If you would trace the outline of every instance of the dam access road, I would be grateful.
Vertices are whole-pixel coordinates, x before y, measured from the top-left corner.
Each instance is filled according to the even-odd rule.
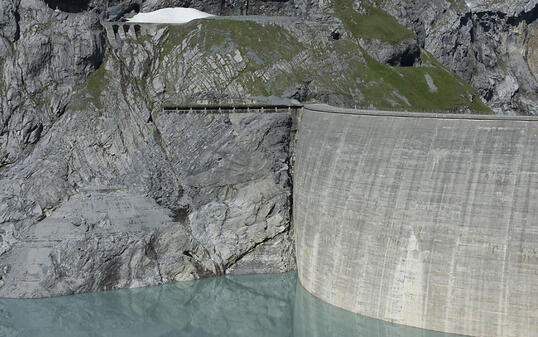
[[[301,283],[308,291],[325,301],[350,311],[391,322],[446,332],[476,336],[538,336],[538,117],[514,117],[383,112],[340,109],[322,105],[309,105],[300,116],[294,175],[293,206],[298,274]]]

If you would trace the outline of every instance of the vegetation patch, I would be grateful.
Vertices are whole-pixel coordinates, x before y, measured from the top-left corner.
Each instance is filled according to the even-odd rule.
[[[306,95],[312,101],[322,101],[337,105],[399,110],[443,112],[466,112],[471,110],[478,113],[491,112],[482,103],[477,92],[464,81],[445,68],[432,56],[426,52],[422,52],[422,67],[395,67],[380,63],[371,57],[359,45],[356,39],[321,39],[317,27],[307,25],[295,26],[291,29],[276,25],[242,21],[205,19],[178,26],[169,26],[167,34],[160,40],[142,39],[130,41],[133,54],[122,54],[123,63],[136,57],[134,53],[147,52],[147,79],[137,82],[135,74],[125,75],[133,81],[127,86],[136,92],[133,97],[143,97],[158,104],[158,97],[148,97],[149,78],[162,78],[168,94],[162,99],[171,104],[187,104],[202,98],[245,98],[251,96],[283,96],[290,97],[295,94]],[[109,76],[103,65],[88,78],[82,98],[91,100],[96,107],[100,107],[105,94],[112,95],[116,92],[114,88],[107,89]],[[113,52],[108,57],[116,57]]]
[[[104,67],[100,67],[88,77],[87,83],[87,87],[89,92],[94,98],[98,98],[101,94],[105,87],[106,83],[106,79]]]
[[[406,98],[412,107],[420,111],[429,111],[462,112],[468,109],[478,113],[489,113],[490,111],[480,100],[475,98],[478,94],[473,88],[455,75],[444,68],[437,65],[414,67],[392,67],[378,62],[362,51],[366,60],[365,75],[364,79],[366,83],[361,88],[368,100],[377,107],[384,108],[393,108],[393,101],[401,101],[397,95],[390,94],[395,90],[402,96]],[[438,90],[432,91],[427,82],[426,75],[430,76]]]
[[[252,21],[229,20],[203,19],[184,25],[169,26],[169,36],[163,44],[163,52],[166,54],[176,49],[180,42],[184,39],[191,33],[196,32],[196,39],[189,39],[189,47],[193,48],[196,47],[201,49],[204,53],[213,54],[223,51],[223,47],[232,46],[245,53],[250,52],[269,57],[276,57],[280,58],[291,59],[303,46],[283,28],[277,25],[269,24],[263,25]]]
[[[245,88],[253,95],[268,96],[274,94],[282,94],[275,87],[282,88],[282,76],[285,72],[286,83],[292,82],[294,77],[292,73],[273,68],[275,64],[287,64],[308,47],[303,45],[288,31],[280,26],[272,24],[261,24],[249,21],[225,20],[204,19],[186,25],[170,27],[168,38],[163,43],[163,53],[160,57],[166,56],[174,62],[190,62],[180,57],[183,48],[198,52],[198,59],[202,65],[194,69],[190,65],[184,64],[179,68],[186,69],[186,73],[180,74],[186,77],[193,72],[207,72],[208,89],[215,91],[226,91],[228,87],[238,84]],[[218,78],[213,81],[213,73],[229,74],[231,69],[234,74],[227,78]],[[242,68],[238,68],[238,63],[242,63]],[[172,77],[172,83],[177,80]]]
[[[101,95],[106,91],[108,92],[107,88],[109,84],[107,78],[107,74],[105,68],[105,63],[108,61],[105,59],[101,65],[94,72],[89,75],[81,90],[77,92],[71,100],[70,105],[74,108],[83,109],[87,108],[87,103],[92,103],[95,107],[100,108],[102,107],[101,99]]]
[[[384,11],[369,4],[364,1],[360,1],[364,13],[357,12],[353,7],[353,0],[333,0],[333,4],[334,14],[343,22],[345,29],[352,33],[356,38],[377,39],[393,43],[401,41],[414,35],[409,29],[399,23],[395,18]]]

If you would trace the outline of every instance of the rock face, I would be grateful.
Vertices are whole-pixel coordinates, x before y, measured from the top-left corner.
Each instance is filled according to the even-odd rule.
[[[294,269],[290,205],[289,143],[292,121],[288,114],[183,115],[161,113],[164,68],[159,70],[153,54],[138,45],[139,50],[116,57],[111,49],[105,65],[105,36],[98,11],[76,13],[56,12],[41,1],[2,2],[2,53],[2,129],[0,185],[0,297],[43,297],[125,287],[133,287],[228,273],[279,272]],[[102,76],[105,71],[111,80],[105,83]],[[88,74],[93,76],[83,85]]]
[[[535,48],[538,34],[538,0],[530,0],[491,1],[491,0],[456,1],[386,0],[380,1],[357,0],[349,2],[349,6],[360,12],[366,6],[375,6],[387,11],[415,33],[419,46],[431,53],[443,64],[467,81],[480,92],[483,100],[499,114],[534,114],[538,112],[538,61]],[[333,12],[334,2],[306,2],[302,0],[278,1],[258,1],[250,2],[237,1],[225,2],[223,6],[205,0],[190,2],[171,0],[148,0],[143,3],[142,10],[147,11],[173,6],[190,6],[218,15],[281,15],[298,16],[322,22],[331,22],[337,27],[340,19],[324,14]],[[417,52],[417,45],[411,44],[396,46],[395,50],[386,46],[380,48],[381,41],[363,41],[362,45],[377,59],[393,65],[406,65],[415,63]],[[403,47],[405,56],[416,56],[411,61],[401,62],[399,57],[396,62],[393,57],[401,54]]]
[[[60,120],[26,161],[8,171],[1,181],[2,228],[1,297],[39,297],[163,283],[231,272],[240,273],[257,271],[278,272],[293,268],[293,254],[290,236],[288,148],[291,121],[287,114],[243,115],[158,115],[150,123],[139,110],[119,109],[111,104],[111,109],[98,112],[89,110],[70,113]],[[248,254],[256,254],[256,264],[240,260]]]
[[[259,0],[250,1],[244,0],[233,0],[227,1],[205,0],[147,0],[142,3],[142,11],[151,11],[168,7],[190,7],[195,8],[217,15],[269,15],[296,16],[323,19],[327,19],[327,14],[323,15],[323,10],[330,9],[330,3],[322,1],[288,0],[273,0],[269,1]]]
[[[0,68],[2,74],[0,80],[0,166],[15,163],[23,151],[29,151],[40,138],[42,134],[46,133],[63,113],[75,86],[80,84],[101,64],[105,51],[105,39],[97,14],[93,12],[78,14],[57,13],[51,10],[40,0],[17,1],[5,0],[0,5]]]
[[[291,116],[286,113],[246,114],[189,114],[163,113],[153,86],[160,87],[158,80],[136,84],[136,77],[147,78],[159,70],[148,65],[151,55],[140,52],[122,57],[111,56],[66,108],[65,112],[42,139],[36,144],[28,157],[4,170],[0,181],[1,247],[1,278],[0,297],[42,297],[124,287],[133,287],[228,273],[246,273],[255,271],[276,272],[289,270],[294,264],[290,225],[290,203],[291,184],[288,169]],[[108,68],[108,79],[98,78]],[[249,253],[256,257],[255,262],[249,257],[241,261]]]
[[[538,33],[538,0],[493,1],[489,0],[460,1],[396,1],[388,0],[382,2],[382,8],[397,18],[403,24],[415,31],[420,46],[432,53],[436,58],[479,90],[484,99],[497,113],[522,114],[538,114],[538,60],[536,54],[536,44]]]
[[[481,106],[476,92],[419,48],[423,46],[449,66],[455,65],[470,45],[446,57],[444,50],[436,54],[435,31],[422,35],[420,26],[409,23],[386,2],[382,6],[418,33],[418,43],[411,32],[402,40],[387,41],[363,37],[348,28],[348,22],[332,14],[334,3],[295,1],[214,2],[208,1],[107,1],[3,0],[0,9],[0,297],[38,297],[161,283],[227,273],[274,272],[294,269],[293,228],[290,219],[291,204],[290,141],[293,133],[292,118],[286,114],[188,115],[162,112],[162,106],[209,99],[279,96],[301,100],[316,100],[336,105],[368,105],[399,109],[434,109],[464,111]],[[186,5],[216,14],[291,15],[294,19],[249,17],[244,20],[212,20],[175,27],[152,27],[148,35],[125,39],[119,48],[108,47],[103,21],[117,19],[134,11]],[[533,82],[515,69],[525,63],[536,72],[536,39],[533,9],[526,3],[521,11],[507,11],[506,17],[493,30],[515,27],[505,45],[513,56],[512,76],[495,85],[498,102],[534,102],[532,94]],[[472,83],[477,74],[491,74],[477,70],[468,77]],[[526,45],[526,56],[517,56]],[[405,29],[393,19],[396,29]]]

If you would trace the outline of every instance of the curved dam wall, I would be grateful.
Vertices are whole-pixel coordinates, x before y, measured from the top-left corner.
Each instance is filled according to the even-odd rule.
[[[326,106],[306,106],[301,117],[297,143],[294,179],[294,219],[298,273],[301,284],[311,293],[327,302],[350,311],[391,322],[435,330],[477,336],[538,336],[538,118],[514,117],[381,113],[337,109]]]

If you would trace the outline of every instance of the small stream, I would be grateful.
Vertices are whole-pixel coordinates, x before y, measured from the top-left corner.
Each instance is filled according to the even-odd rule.
[[[154,287],[120,290],[43,299],[0,299],[0,336],[5,337],[150,337],[213,337],[233,336],[238,337],[380,337],[448,337],[453,335],[401,326],[353,314],[325,303],[309,294],[299,285],[295,271],[285,274],[229,276],[177,283]]]

